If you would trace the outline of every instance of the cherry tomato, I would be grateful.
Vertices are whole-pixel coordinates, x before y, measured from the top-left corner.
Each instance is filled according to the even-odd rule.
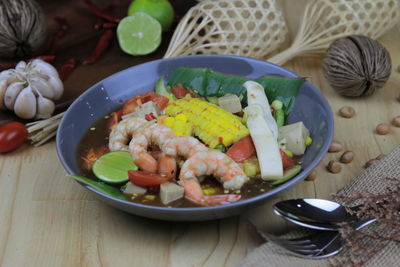
[[[128,173],[129,179],[133,184],[144,187],[153,186],[157,186],[170,180],[173,177],[167,177],[159,175],[159,174],[146,171],[137,171],[129,170]]]
[[[21,123],[17,122],[11,122],[4,125],[0,126],[0,152],[4,153],[5,152],[9,152],[14,150],[23,144],[27,138],[28,133],[25,125]]]
[[[256,150],[251,137],[250,135],[243,138],[231,146],[228,150],[226,154],[231,157],[234,161],[238,162],[242,162],[248,158],[249,158],[256,154]]]

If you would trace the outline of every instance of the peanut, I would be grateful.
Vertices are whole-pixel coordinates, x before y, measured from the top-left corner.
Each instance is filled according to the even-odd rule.
[[[365,163],[364,167],[367,168],[371,166],[372,165],[377,162],[377,159],[371,159]]]
[[[328,150],[328,152],[332,152],[332,153],[341,151],[343,148],[342,142],[341,144],[339,141],[335,141],[335,139],[331,144]]]
[[[385,135],[389,133],[390,131],[390,125],[389,125],[385,123],[381,123],[376,126],[376,133],[380,135]]]
[[[314,181],[317,177],[317,173],[314,169],[306,178],[305,180],[308,181]]]
[[[351,151],[346,151],[341,155],[340,160],[341,163],[345,163],[346,164],[351,162],[354,158],[354,153]]]
[[[392,119],[392,124],[396,127],[400,127],[400,115],[397,116]]]
[[[327,168],[331,173],[339,173],[341,170],[341,164],[338,162],[334,160],[330,160],[332,161],[329,161]]]
[[[348,118],[353,118],[356,113],[354,109],[355,108],[353,108],[349,106],[343,106],[343,107],[339,109],[339,113],[341,117]]]

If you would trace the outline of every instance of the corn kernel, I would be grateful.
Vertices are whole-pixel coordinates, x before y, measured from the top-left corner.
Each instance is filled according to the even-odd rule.
[[[307,136],[305,141],[305,145],[308,146],[310,146],[311,145],[313,141],[311,137],[309,136]]]
[[[144,197],[145,199],[150,201],[155,199],[157,197],[154,195],[145,195]]]
[[[283,150],[284,153],[289,157],[293,157],[293,153],[291,151],[287,150]]]
[[[210,187],[211,188],[207,188],[203,189],[203,193],[206,195],[215,195],[217,193],[217,189]]]
[[[178,114],[175,118],[176,122],[177,121],[187,122],[188,118],[187,120],[187,116],[182,113],[180,114]]]
[[[259,171],[256,165],[255,167],[255,164],[247,163],[245,164],[244,165],[244,171],[247,176],[252,177],[257,175]]]

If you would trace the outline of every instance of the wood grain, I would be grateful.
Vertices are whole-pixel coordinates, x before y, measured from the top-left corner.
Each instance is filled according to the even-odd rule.
[[[400,104],[395,97],[400,94],[400,74],[394,70],[386,86],[371,97],[356,99],[344,98],[338,95],[329,87],[321,74],[322,57],[297,58],[284,66],[306,77],[323,92],[335,113],[344,105],[349,105],[355,108],[357,115],[351,119],[345,119],[335,115],[335,139],[342,141],[347,149],[354,151],[356,156],[352,163],[344,165],[341,174],[330,174],[324,169],[330,159],[338,159],[339,153],[328,154],[317,168],[318,178],[313,182],[302,182],[264,205],[253,208],[241,216],[216,221],[192,223],[176,223],[156,221],[127,214],[112,208],[97,200],[74,181],[66,177],[66,173],[58,161],[54,141],[39,148],[23,147],[11,153],[0,155],[0,265],[5,267],[22,266],[199,266],[234,266],[251,250],[263,242],[246,223],[249,218],[262,228],[279,234],[291,227],[272,214],[271,207],[276,200],[298,197],[316,197],[327,198],[355,177],[361,172],[366,161],[382,153],[388,153],[392,148],[400,143],[400,128],[392,128],[392,132],[385,136],[379,136],[374,133],[375,126],[381,122],[388,122],[396,115],[400,115]],[[118,58],[125,61],[121,64],[113,55],[101,61],[100,66],[111,64],[112,68],[99,68],[100,73],[94,74],[98,70],[87,67],[72,76],[74,85],[82,89],[93,83],[94,77],[106,76],[117,70],[127,67],[126,56],[121,54]],[[397,47],[400,42],[400,23],[392,30],[379,39],[390,52],[394,66],[400,65],[400,52]],[[151,59],[148,57],[139,59],[132,64]],[[82,78],[83,72],[88,74],[87,81]],[[81,37],[83,43],[87,38]]]

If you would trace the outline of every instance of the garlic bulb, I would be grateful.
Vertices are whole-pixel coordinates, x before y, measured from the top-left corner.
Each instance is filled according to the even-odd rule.
[[[35,59],[28,63],[21,61],[16,65],[15,69],[11,69],[0,72],[0,109],[8,109],[13,110],[18,117],[25,119],[45,119],[51,116],[55,109],[55,105],[53,101],[60,99],[64,90],[63,84],[59,77],[57,70],[51,64],[39,59]]]

